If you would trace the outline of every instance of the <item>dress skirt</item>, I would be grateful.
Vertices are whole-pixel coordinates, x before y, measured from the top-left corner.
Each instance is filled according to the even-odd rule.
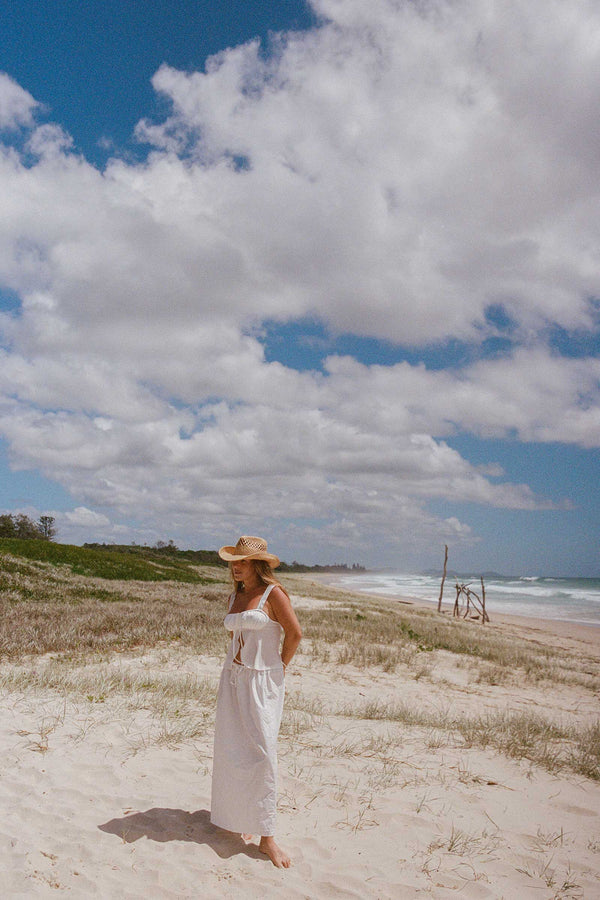
[[[275,833],[277,794],[277,742],[283,707],[285,689],[283,668],[259,670],[229,662],[223,669],[218,692],[214,744],[211,809],[211,823],[230,831],[270,836]]]

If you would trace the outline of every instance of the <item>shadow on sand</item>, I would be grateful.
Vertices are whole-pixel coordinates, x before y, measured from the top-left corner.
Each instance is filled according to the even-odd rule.
[[[217,828],[210,821],[210,812],[204,809],[191,813],[181,809],[153,808],[143,812],[132,812],[98,826],[99,830],[117,836],[127,843],[132,843],[143,837],[159,842],[178,841],[187,841],[210,846],[218,856],[224,859],[240,854],[267,861],[267,857],[259,851],[257,846],[245,843],[240,836]]]

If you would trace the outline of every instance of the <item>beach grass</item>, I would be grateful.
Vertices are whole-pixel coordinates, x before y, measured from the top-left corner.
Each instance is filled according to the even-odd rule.
[[[514,759],[526,759],[554,773],[567,769],[595,780],[600,780],[600,720],[594,723],[561,725],[534,711],[521,712],[507,711],[486,712],[480,716],[422,709],[412,704],[397,702],[389,703],[373,700],[357,704],[344,704],[335,710],[336,715],[347,718],[396,724],[435,732],[437,746],[459,740],[463,747],[493,748]],[[403,739],[398,732],[398,742]]]
[[[75,604],[53,601],[30,603],[0,602],[1,617],[0,628],[0,657],[18,659],[24,655],[35,656],[48,653],[84,656],[92,654],[154,647],[161,643],[177,642],[204,654],[217,654],[223,650],[222,605],[211,598],[199,594],[192,598],[163,598],[158,596],[130,599],[83,599]]]
[[[476,677],[480,682],[499,683],[515,678],[532,682],[544,679],[554,682],[582,684],[592,690],[600,690],[600,667],[596,657],[571,654],[561,649],[500,632],[473,622],[456,619],[425,609],[401,606],[393,602],[369,598],[368,604],[355,602],[348,605],[338,597],[337,606],[303,611],[303,628],[314,658],[323,662],[332,661],[364,667],[379,665],[386,671],[394,671],[399,665],[406,664],[421,672],[421,678],[434,663],[425,656],[436,651],[446,651],[459,657],[457,665],[473,666],[477,671]]]
[[[222,643],[222,608],[228,586],[226,570],[212,567],[195,568],[196,582],[165,581],[163,572],[156,581],[134,579],[139,560],[123,555],[130,566],[125,579],[109,578],[78,574],[70,567],[58,562],[60,551],[53,563],[19,557],[0,546],[0,656],[17,658],[22,654],[65,653],[151,647],[162,641],[177,641],[199,652],[214,652]],[[367,668],[374,665],[389,673],[401,666],[411,667],[416,677],[426,677],[439,650],[457,655],[457,665],[473,667],[477,681],[496,685],[515,678],[534,682],[541,679],[565,683],[577,683],[596,691],[600,686],[600,667],[597,659],[579,655],[426,610],[379,599],[357,600],[353,595],[307,581],[295,576],[294,587],[329,603],[324,607],[300,610],[305,639],[302,650],[317,661]],[[93,569],[96,557],[111,557],[111,552],[76,548],[81,569]],[[3,541],[11,544],[59,546],[39,541]]]
[[[80,654],[154,646],[161,642],[179,641],[204,653],[211,647],[218,653],[223,644],[222,603],[227,571],[209,567],[191,573],[183,579],[178,571],[173,580],[167,580],[163,571],[153,581],[148,576],[155,566],[134,556],[116,554],[118,565],[114,565],[111,552],[74,548],[77,552],[70,565],[64,562],[73,548],[38,541],[4,541],[0,548],[0,657],[16,659],[24,655],[38,655],[47,653]],[[74,570],[104,571],[105,556],[110,574],[104,576],[84,574]],[[36,545],[25,558],[14,555],[21,545]],[[52,562],[37,558],[46,547],[55,548],[50,554]],[[144,572],[140,581],[135,576],[140,574],[140,561]],[[116,577],[118,570],[126,576],[122,580]]]
[[[136,577],[139,561],[132,556],[125,578],[118,578],[109,558],[110,576],[99,577],[95,556],[110,557],[110,551],[80,550],[68,563],[69,548],[40,559],[40,548],[23,557],[14,542],[3,542],[0,554],[0,690],[41,695],[46,692],[96,705],[120,698],[135,708],[146,710],[154,723],[143,740],[175,743],[205,734],[213,714],[216,683],[197,673],[168,669],[174,660],[223,658],[228,640],[222,625],[228,585],[226,569],[195,566],[195,580]],[[358,597],[295,576],[290,580],[299,598],[299,615],[305,636],[298,659],[325,672],[372,672],[388,678],[432,679],[442,657],[470,669],[473,685],[495,686],[513,683],[573,685],[590,692],[598,689],[598,658],[496,630],[384,599]],[[582,721],[559,722],[534,710],[490,710],[476,714],[451,708],[432,710],[407,701],[374,698],[331,705],[325,698],[290,689],[282,729],[282,741],[311,743],[315,755],[333,753],[345,758],[378,758],[380,769],[369,776],[380,785],[399,776],[397,759],[407,728],[424,732],[427,747],[492,748],[508,757],[538,765],[551,772],[568,771],[596,780],[600,779],[600,722]],[[338,736],[325,746],[310,736],[326,719]],[[43,744],[50,738],[41,725],[39,741]],[[348,730],[351,722],[361,723],[361,731]],[[302,596],[308,596],[313,603],[303,607]],[[138,668],[123,663],[138,660]]]

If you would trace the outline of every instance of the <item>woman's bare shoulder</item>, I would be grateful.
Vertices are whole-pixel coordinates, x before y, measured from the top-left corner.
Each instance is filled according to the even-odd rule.
[[[279,585],[275,585],[269,595],[269,600],[274,600],[275,603],[279,602],[290,603],[289,598],[286,592]]]

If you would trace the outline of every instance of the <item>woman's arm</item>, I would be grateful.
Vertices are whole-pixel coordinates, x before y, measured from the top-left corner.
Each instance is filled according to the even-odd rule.
[[[289,598],[283,590],[277,586],[271,591],[267,602],[275,619],[282,627],[284,631],[284,637],[281,655],[282,663],[287,666],[293,657],[301,640],[302,634],[300,625]]]

